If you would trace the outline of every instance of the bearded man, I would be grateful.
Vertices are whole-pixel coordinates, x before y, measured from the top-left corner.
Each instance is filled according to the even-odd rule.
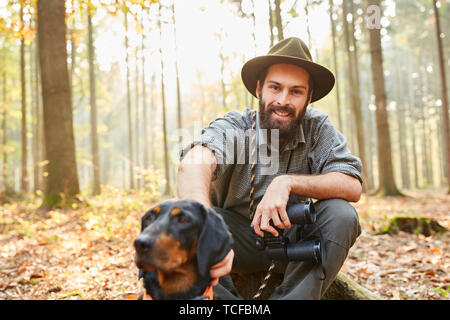
[[[266,55],[250,59],[242,68],[242,80],[249,92],[259,99],[259,111],[246,109],[242,113],[230,112],[214,121],[202,130],[201,136],[182,151],[178,175],[178,198],[194,199],[215,210],[223,217],[229,228],[234,240],[233,248],[223,260],[211,268],[210,273],[214,287],[214,297],[220,299],[236,299],[241,297],[234,287],[229,272],[244,274],[267,270],[271,264],[271,258],[255,244],[255,233],[262,238],[266,231],[276,237],[283,231],[292,244],[318,237],[321,230],[322,246],[326,253],[323,263],[326,274],[325,279],[317,275],[320,270],[320,264],[307,261],[290,261],[281,266],[285,276],[282,282],[271,295],[270,299],[320,299],[336,277],[346,258],[349,250],[361,232],[358,216],[350,202],[358,202],[362,193],[361,161],[348,150],[344,136],[333,127],[327,115],[307,105],[326,96],[333,88],[335,81],[334,75],[326,68],[313,62],[309,50],[302,40],[297,38],[288,38],[273,46]],[[315,199],[316,224],[312,225],[296,225],[291,223],[286,211],[287,206],[308,198]],[[257,138],[255,143],[259,152],[256,164],[252,167],[252,143],[248,141],[239,147],[237,153],[245,154],[248,161],[228,161],[237,157],[227,155],[236,148],[230,146],[229,132],[247,132],[253,128]],[[249,212],[251,187],[256,209],[250,220]],[[261,135],[263,128],[275,134]],[[271,164],[272,171],[267,169],[267,159]],[[270,151],[265,153],[260,150],[267,150],[267,144]]]

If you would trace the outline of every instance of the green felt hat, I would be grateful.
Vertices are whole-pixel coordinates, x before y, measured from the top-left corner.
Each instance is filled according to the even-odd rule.
[[[245,63],[241,71],[241,76],[244,84],[251,94],[256,97],[256,93],[257,81],[261,71],[268,66],[275,64],[294,64],[306,70],[312,78],[314,83],[314,88],[311,102],[317,101],[327,95],[332,89],[335,82],[335,78],[332,72],[326,68],[312,61],[312,57],[306,44],[300,39],[295,37],[291,37],[283,40],[271,47],[267,55],[253,58]]]

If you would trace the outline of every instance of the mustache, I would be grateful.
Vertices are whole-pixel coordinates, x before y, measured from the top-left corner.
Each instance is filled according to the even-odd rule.
[[[268,106],[267,110],[268,112],[279,111],[277,110],[281,111],[288,112],[290,116],[291,115],[295,114],[295,109],[291,107],[285,106],[279,106],[271,104],[271,105]]]

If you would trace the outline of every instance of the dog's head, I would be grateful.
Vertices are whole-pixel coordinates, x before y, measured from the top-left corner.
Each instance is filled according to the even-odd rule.
[[[134,244],[136,251],[136,264],[140,271],[140,276],[155,269],[166,274],[194,265],[197,273],[202,278],[209,279],[209,271],[212,266],[222,260],[231,248],[232,243],[231,236],[226,225],[221,216],[217,214],[214,210],[205,208],[202,204],[193,200],[168,200],[156,206],[142,216],[141,233],[135,240]]]

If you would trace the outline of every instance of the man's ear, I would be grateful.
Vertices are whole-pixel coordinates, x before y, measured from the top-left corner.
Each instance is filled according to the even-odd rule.
[[[257,98],[259,99],[261,97],[259,96],[260,90],[260,82],[261,81],[257,80],[256,93]]]

